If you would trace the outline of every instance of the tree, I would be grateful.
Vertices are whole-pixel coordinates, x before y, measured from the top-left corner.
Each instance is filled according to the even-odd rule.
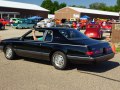
[[[117,6],[119,6],[120,8],[120,0],[117,0]]]
[[[45,8],[51,11],[48,13],[53,14],[54,14],[55,11],[64,7],[66,7],[66,3],[63,3],[59,4],[58,1],[51,2],[53,1],[50,0],[44,0],[41,5],[41,7]]]
[[[77,6],[80,8],[87,8],[85,6],[81,5]]]
[[[62,3],[59,5],[59,9],[66,7],[66,3]]]
[[[75,5],[71,5],[71,7],[78,7]]]
[[[107,7],[105,3],[100,3],[96,2],[91,4],[90,3],[89,8],[92,9],[102,10]]]
[[[54,11],[58,10],[59,9],[59,5],[58,1],[54,1],[53,3],[53,7]]]
[[[53,2],[50,0],[44,0],[41,5],[41,7],[45,8],[49,10],[51,11],[48,13],[53,13]]]
[[[85,6],[79,5],[80,6],[75,5],[71,5],[71,7],[75,7],[82,8],[87,8]]]

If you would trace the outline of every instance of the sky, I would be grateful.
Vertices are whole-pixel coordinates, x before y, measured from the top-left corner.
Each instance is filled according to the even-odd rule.
[[[117,0],[56,0],[57,1],[61,3],[64,2],[68,5],[82,5],[88,7],[89,7],[89,4],[96,2],[101,2],[105,3],[110,6],[111,5],[115,5]],[[14,1],[26,3],[30,3],[34,4],[41,5],[41,4],[43,0],[11,0]],[[54,1],[55,1],[55,0],[51,0]]]

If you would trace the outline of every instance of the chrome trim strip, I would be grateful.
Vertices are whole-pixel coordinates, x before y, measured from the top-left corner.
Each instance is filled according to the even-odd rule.
[[[85,57],[75,56],[67,55],[68,58],[72,58],[83,59],[87,59],[91,60],[95,59],[102,58],[112,55],[114,55],[114,53],[110,53],[112,54],[103,55],[105,56],[93,57]]]
[[[46,43],[49,44],[54,44],[63,45],[74,46],[78,46],[87,47],[87,45],[82,46],[84,45],[77,45],[67,44],[55,43]],[[44,43],[44,42],[43,41],[43,43]]]
[[[27,50],[18,49],[14,49],[15,51],[19,51],[26,52],[39,54],[46,55],[46,56],[50,54],[48,53],[40,52]]]
[[[75,56],[67,55],[68,58],[72,58],[83,59],[94,59],[91,57],[85,57]]]

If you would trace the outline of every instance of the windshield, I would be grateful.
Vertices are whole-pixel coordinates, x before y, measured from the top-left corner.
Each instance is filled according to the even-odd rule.
[[[65,30],[67,29],[64,30],[63,28],[63,30],[59,30],[59,31],[62,35],[68,39],[87,39],[89,38],[80,32],[74,29]]]

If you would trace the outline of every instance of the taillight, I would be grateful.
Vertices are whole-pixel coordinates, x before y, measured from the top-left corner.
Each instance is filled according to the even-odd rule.
[[[94,54],[94,52],[92,51],[87,51],[86,54],[90,56]]]

